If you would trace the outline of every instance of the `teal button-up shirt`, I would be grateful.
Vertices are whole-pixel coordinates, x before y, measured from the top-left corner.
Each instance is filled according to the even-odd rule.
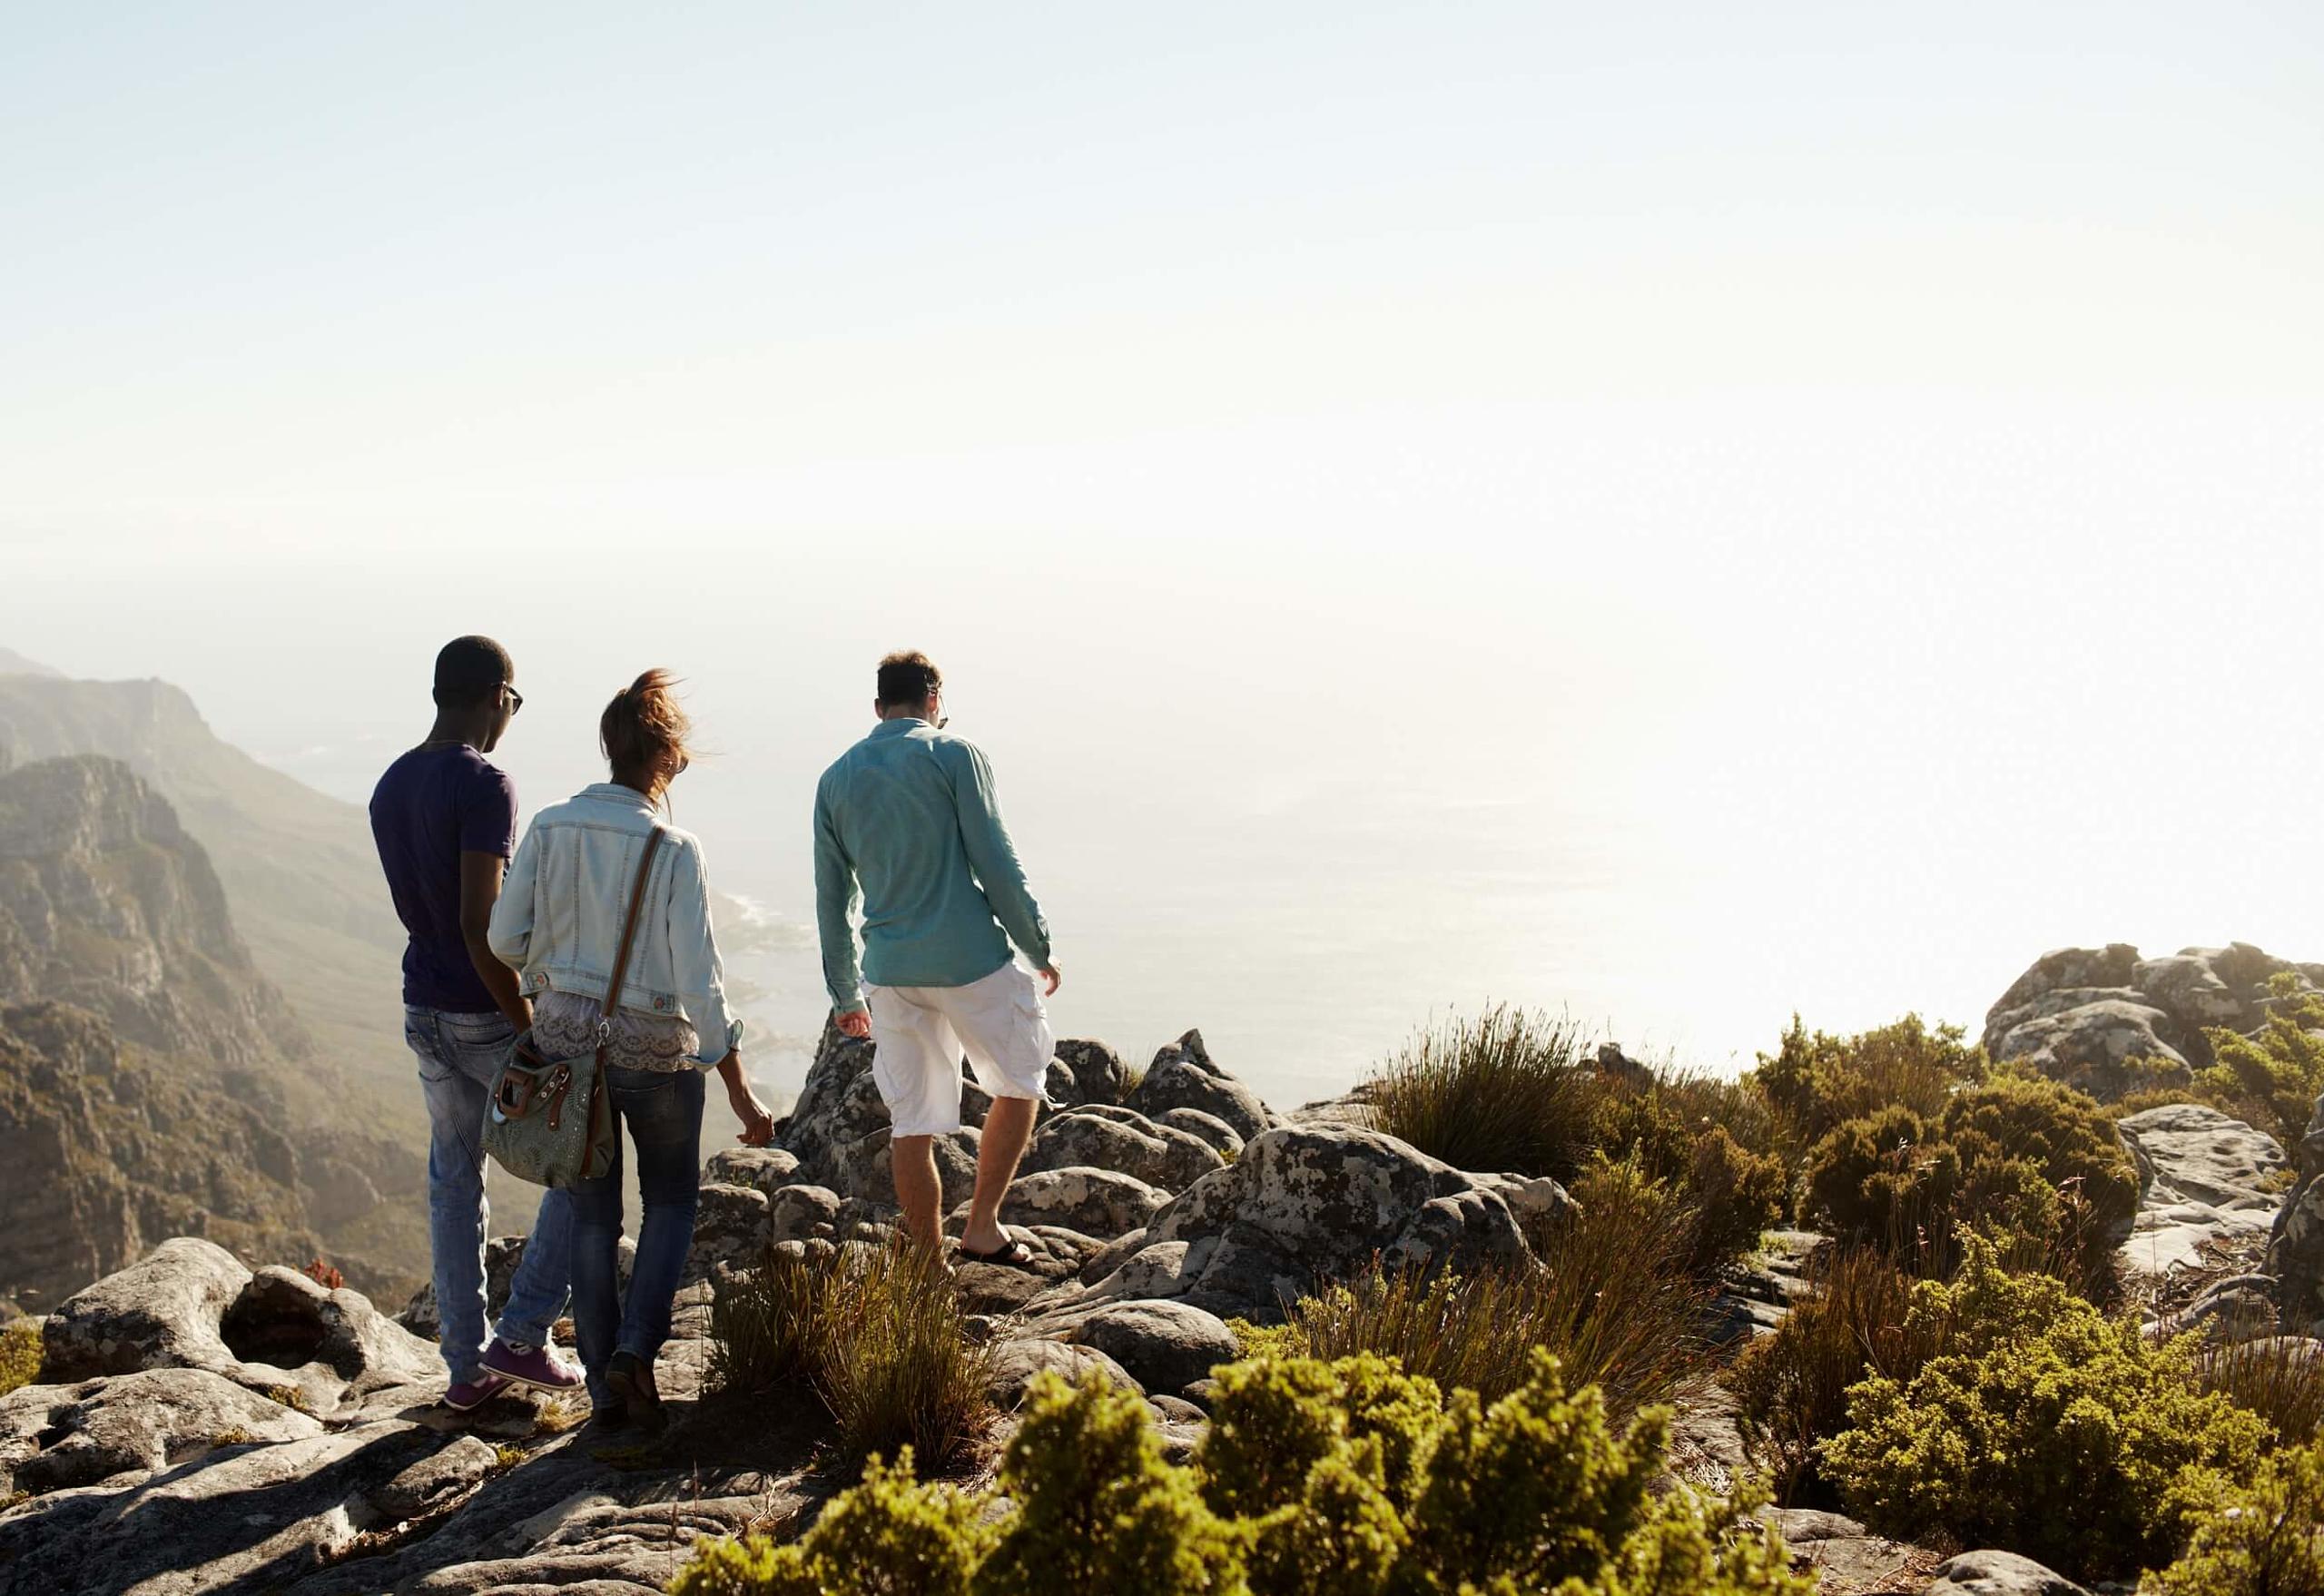
[[[864,1009],[862,985],[963,987],[1008,963],[1011,941],[1038,969],[1050,961],[1049,934],[1000,813],[990,765],[976,746],[917,718],[883,721],[826,771],[818,784],[814,812],[817,916],[826,986],[840,1011]],[[852,920],[860,904],[862,913],[862,956],[860,970]]]

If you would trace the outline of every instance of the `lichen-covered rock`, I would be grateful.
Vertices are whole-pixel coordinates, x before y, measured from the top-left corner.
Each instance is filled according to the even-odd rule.
[[[1988,1022],[2001,1033],[1992,1054],[1997,1061],[2021,1061],[2049,1078],[2108,1102],[2147,1084],[2183,1084],[2191,1077],[2183,1032],[2166,1011],[2142,1000],[2136,992],[2070,993],[2080,1000],[2043,1012],[2041,1002]]]
[[[1081,1322],[1074,1335],[1075,1343],[1106,1353],[1150,1391],[1176,1392],[1209,1376],[1214,1365],[1235,1361],[1239,1350],[1232,1334],[1218,1317],[1189,1304],[1168,1300],[1132,1300],[1111,1305]]]
[[[2167,1104],[2119,1120],[2117,1131],[2139,1171],[2142,1191],[2132,1234],[2120,1249],[2122,1266],[2135,1279],[2200,1266],[2209,1244],[2242,1238],[2256,1242],[2268,1233],[2280,1203],[2285,1156],[2274,1138],[2218,1110],[2195,1104]]]
[[[1057,1043],[1057,1056],[1069,1069],[1072,1085],[1068,1093],[1059,1094],[1053,1085],[1051,1095],[1063,1108],[1096,1105],[1121,1106],[1129,1086],[1129,1070],[1117,1050],[1102,1041],[1089,1039],[1067,1039]]]
[[[318,1420],[207,1370],[172,1366],[65,1385],[26,1386],[0,1400],[0,1497],[17,1491],[33,1495],[91,1484],[129,1473],[151,1473],[232,1441],[289,1442],[321,1433]]]
[[[1019,1167],[1024,1173],[1076,1167],[1104,1168],[1128,1175],[1168,1192],[1177,1192],[1226,1162],[1219,1153],[1206,1141],[1177,1127],[1159,1125],[1131,1110],[1105,1105],[1073,1108],[1049,1119],[1037,1132]]]
[[[781,1144],[799,1160],[799,1172],[804,1178],[842,1189],[834,1178],[836,1152],[889,1127],[890,1118],[872,1072],[873,1044],[869,1039],[848,1038],[828,1020],[792,1112],[777,1125]]]
[[[754,1261],[762,1255],[771,1237],[770,1199],[766,1193],[753,1187],[705,1182],[700,1188],[697,1211],[684,1279],[705,1279],[719,1263]]]
[[[1922,1596],[2092,1596],[2084,1587],[2020,1554],[1996,1550],[1982,1550],[1959,1554],[1938,1566]]]
[[[1073,1383],[1093,1369],[1126,1390],[1143,1396],[1145,1388],[1110,1356],[1093,1347],[1068,1344],[1045,1337],[1034,1336],[1003,1340],[994,1350],[988,1388],[989,1396],[1004,1413],[1017,1409],[1034,1377],[1049,1371]]]
[[[224,1314],[251,1280],[251,1271],[216,1244],[191,1236],[167,1239],[136,1263],[84,1288],[63,1304],[45,1322],[44,1373],[51,1380],[67,1382],[164,1367],[219,1367],[237,1362],[220,1335]]]
[[[372,1517],[389,1525],[439,1511],[468,1493],[496,1468],[498,1459],[495,1447],[475,1435],[462,1435],[435,1453],[419,1458],[393,1477],[366,1490],[363,1499]]]
[[[1319,1276],[1351,1276],[1377,1258],[1390,1267],[1512,1263],[1531,1255],[1502,1194],[1390,1137],[1353,1128],[1314,1126],[1280,1128],[1254,1138],[1235,1163],[1201,1179],[1151,1218],[1143,1249],[1088,1290],[1090,1300],[1157,1296],[1177,1297],[1221,1316],[1279,1317],[1284,1303],[1313,1286]]]
[[[1169,1194],[1128,1176],[1099,1168],[1078,1167],[1045,1170],[1019,1176],[1009,1187],[999,1214],[1003,1224],[1033,1227],[1057,1227],[1103,1240],[1139,1228],[1171,1199]],[[965,1220],[965,1205],[952,1212],[954,1220]]]
[[[831,1187],[844,1198],[887,1203],[894,1202],[892,1156],[889,1130],[884,1125],[856,1141],[834,1148],[830,1160]],[[931,1146],[946,1204],[964,1202],[973,1194],[981,1131],[970,1125],[956,1132],[932,1138]]]
[[[773,1242],[816,1238],[836,1240],[842,1203],[838,1194],[825,1187],[793,1183],[780,1187],[769,1195],[769,1239]]]
[[[752,1187],[768,1195],[796,1179],[801,1163],[795,1155],[781,1148],[734,1147],[720,1149],[708,1159],[702,1178],[705,1182]]]
[[[1219,1068],[1210,1058],[1198,1030],[1189,1030],[1177,1042],[1160,1049],[1145,1077],[1127,1098],[1125,1106],[1158,1121],[1172,1108],[1189,1108],[1218,1118],[1246,1141],[1266,1131],[1275,1121],[1253,1089]]]
[[[1155,1118],[1152,1123],[1186,1131],[1206,1143],[1229,1162],[1240,1155],[1246,1138],[1231,1126],[1216,1116],[1196,1108],[1181,1107],[1168,1109]]]

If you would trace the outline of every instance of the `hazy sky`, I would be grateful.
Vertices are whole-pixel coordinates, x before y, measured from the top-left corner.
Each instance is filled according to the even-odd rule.
[[[2324,959],[2316,715],[2324,616],[2324,14],[2307,5],[1114,7],[12,5],[0,82],[0,643],[83,675],[170,676],[243,745],[349,797],[419,728],[427,655],[449,632],[487,628],[512,644],[534,702],[508,754],[530,803],[588,777],[587,728],[610,688],[648,662],[684,670],[719,759],[676,795],[731,882],[803,920],[806,788],[863,720],[871,659],[900,643],[933,651],[955,679],[959,725],[989,746],[1070,970],[1063,1024],[1142,1048],[1192,1022],[1289,1090],[1350,1073],[1432,1010],[1501,996],[1574,1010],[1710,1063],[1767,1045],[1794,1006],[1831,1025],[1921,1010],[1971,1021],[2043,945],[2125,938],[2155,949],[2235,936]]]

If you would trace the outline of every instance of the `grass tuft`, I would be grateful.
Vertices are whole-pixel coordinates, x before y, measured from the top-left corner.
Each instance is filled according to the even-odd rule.
[[[2271,1336],[2209,1349],[2196,1355],[2195,1380],[2200,1390],[2223,1394],[2238,1405],[2259,1414],[2273,1427],[2282,1446],[2303,1446],[2315,1440],[2324,1421],[2324,1360],[2313,1341],[2299,1336]]]
[[[713,1296],[711,1374],[714,1390],[732,1394],[754,1394],[783,1384],[803,1384],[814,1393],[834,1423],[833,1454],[852,1473],[874,1453],[894,1456],[907,1445],[931,1469],[949,1467],[965,1459],[985,1434],[994,1415],[988,1395],[992,1353],[989,1345],[970,1343],[966,1314],[940,1261],[902,1242],[883,1247],[849,1246],[826,1261],[773,1255],[756,1270],[723,1276]]]
[[[1569,1177],[1588,1153],[1590,1114],[1603,1089],[1577,1023],[1498,1004],[1472,1020],[1457,1017],[1415,1035],[1370,1082],[1375,1122],[1382,1130],[1459,1169]]]

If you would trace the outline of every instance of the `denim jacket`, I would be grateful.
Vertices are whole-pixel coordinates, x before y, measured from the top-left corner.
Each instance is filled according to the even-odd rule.
[[[646,893],[617,1006],[647,1015],[684,1017],[700,1035],[703,1064],[715,1063],[739,1043],[743,1027],[728,1010],[712,924],[702,846],[692,833],[661,824],[644,797],[632,788],[603,782],[537,813],[517,848],[488,926],[492,952],[520,972],[522,990],[529,998],[546,988],[605,1000],[645,838],[659,825],[665,833],[645,887]]]

